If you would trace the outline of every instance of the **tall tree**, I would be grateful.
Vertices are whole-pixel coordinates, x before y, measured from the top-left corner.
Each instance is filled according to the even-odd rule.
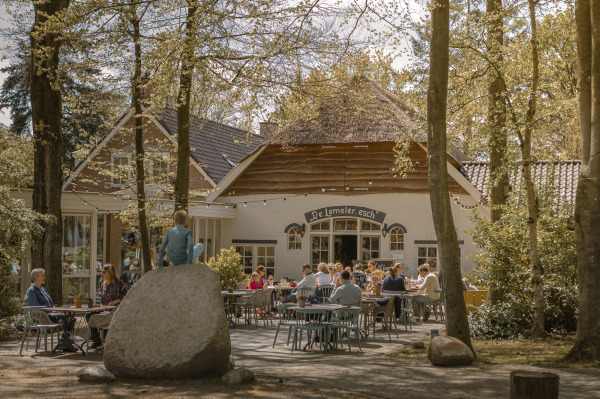
[[[144,159],[145,153],[144,149],[143,124],[143,115],[141,89],[142,83],[142,53],[141,40],[140,21],[148,7],[143,8],[141,12],[141,16],[138,15],[137,4],[135,1],[131,1],[124,12],[127,19],[131,26],[130,34],[134,47],[134,71],[132,79],[133,96],[132,97],[135,114],[135,164],[136,192],[138,211],[138,219],[142,253],[142,260],[144,272],[150,271],[152,267],[151,260],[150,239],[146,209],[145,176]]]
[[[30,86],[34,143],[34,171],[33,210],[41,214],[54,216],[51,221],[43,223],[44,233],[35,239],[32,251],[32,265],[46,269],[47,279],[47,289],[57,304],[62,304],[62,225],[61,196],[63,179],[62,162],[62,152],[63,142],[61,128],[61,117],[62,99],[58,79],[59,55],[62,42],[60,34],[64,26],[60,21],[69,4],[69,0],[33,1],[35,20],[31,30],[31,77]]]
[[[600,65],[600,2],[588,0],[576,0],[577,51],[577,80],[579,92],[579,100],[582,143],[582,170],[579,178],[576,199],[575,226],[577,245],[577,262],[579,281],[579,310],[576,339],[573,347],[567,357],[574,360],[600,360],[600,298],[598,294],[600,287],[600,133]]]
[[[431,7],[430,71],[427,98],[427,143],[429,171],[428,181],[432,213],[440,254],[441,269],[444,289],[443,294],[447,311],[446,326],[447,335],[457,338],[473,349],[471,342],[466,307],[464,302],[460,264],[460,255],[459,244],[451,209],[448,186],[446,127],[446,113],[448,89],[449,47],[449,0],[436,0]]]

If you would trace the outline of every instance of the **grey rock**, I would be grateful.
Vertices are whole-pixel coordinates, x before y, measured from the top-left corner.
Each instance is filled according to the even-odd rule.
[[[76,374],[81,381],[90,382],[103,382],[114,381],[116,378],[114,374],[105,369],[101,367],[95,366],[89,366],[78,370]]]
[[[472,364],[474,359],[474,355],[470,348],[461,341],[456,338],[447,336],[437,336],[432,339],[428,349],[428,358],[432,364],[444,366],[467,365]]]
[[[255,380],[255,375],[251,370],[244,368],[239,368],[237,369],[231,370],[222,376],[221,379],[222,382],[227,385],[235,385],[243,383],[250,382]]]
[[[198,378],[210,376],[221,376],[229,370],[231,347],[228,325],[221,296],[219,275],[206,265],[196,264],[157,268],[143,275],[129,291],[117,309],[106,338],[104,352],[104,366],[117,376],[136,379],[171,378]]]
[[[415,340],[410,342],[411,346],[413,349],[423,349],[424,347],[424,342],[419,340]]]

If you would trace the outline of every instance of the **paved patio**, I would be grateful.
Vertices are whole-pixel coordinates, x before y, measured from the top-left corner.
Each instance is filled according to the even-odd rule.
[[[505,366],[488,365],[476,363],[472,366],[447,368],[433,366],[421,360],[403,359],[386,356],[400,349],[411,340],[427,338],[431,329],[443,330],[443,325],[434,321],[413,326],[407,333],[402,326],[399,330],[399,340],[393,333],[391,342],[386,333],[379,330],[375,339],[371,336],[367,341],[361,341],[362,351],[348,352],[345,346],[340,350],[319,354],[317,349],[291,353],[286,343],[287,335],[285,330],[280,331],[277,345],[272,349],[275,327],[238,325],[235,329],[230,329],[233,353],[237,367],[248,367],[256,373],[258,379],[255,388],[262,384],[283,382],[282,389],[290,386],[309,388],[317,397],[342,395],[360,397],[396,398],[400,396],[424,398],[474,398],[507,398],[509,393],[509,375],[511,370],[524,369],[555,372],[560,375],[560,398],[600,398],[600,369],[545,369],[536,367],[515,365]],[[0,342],[0,372],[5,368],[55,370],[63,370],[74,378],[74,370],[87,365],[102,365],[101,353],[96,352],[84,358],[81,354],[41,355],[30,350],[25,356],[18,356],[20,341]],[[180,382],[180,389],[173,391],[173,382],[155,382],[148,390],[154,395],[187,396],[197,392]],[[128,388],[110,388],[105,384],[99,384],[96,395],[126,395]],[[231,397],[252,397],[245,388],[225,395]],[[139,383],[130,389],[140,389]],[[208,397],[221,397],[216,393]]]

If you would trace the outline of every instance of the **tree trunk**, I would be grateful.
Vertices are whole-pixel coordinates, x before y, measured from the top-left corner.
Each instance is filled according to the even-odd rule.
[[[186,23],[185,36],[181,58],[181,68],[180,83],[177,106],[178,142],[178,154],[176,178],[174,187],[175,201],[176,205],[174,211],[176,211],[180,208],[187,209],[188,205],[189,183],[189,174],[190,144],[189,140],[190,132],[190,102],[193,77],[195,49],[195,38],[197,27],[197,21],[196,17],[197,5],[195,0],[192,0],[188,2],[188,13]]]
[[[582,172],[578,181],[575,215],[579,295],[579,308],[576,341],[567,358],[578,361],[600,361],[600,285],[600,211],[600,72],[597,66],[600,62],[600,2],[585,0],[576,0],[578,80],[582,142]]]
[[[508,172],[506,168],[507,136],[506,129],[506,112],[505,89],[504,81],[495,68],[501,68],[503,60],[503,24],[502,17],[503,13],[502,0],[487,0],[488,48],[490,59],[495,65],[493,79],[488,88],[489,99],[488,116],[490,131],[489,144],[490,164],[490,176],[491,222],[493,223],[501,218],[506,200],[506,196],[509,185],[508,180]],[[495,278],[490,283],[490,302],[495,303],[500,301],[503,296],[504,290],[496,286]]]
[[[534,290],[534,312],[532,332],[532,338],[543,338],[545,335],[544,318],[544,310],[545,306],[543,292],[542,270],[538,252],[538,239],[537,235],[538,217],[538,202],[531,174],[531,137],[536,110],[538,79],[539,81],[538,60],[537,29],[536,23],[535,8],[538,2],[533,0],[528,0],[531,29],[532,82],[527,113],[524,137],[521,143],[521,148],[523,159],[523,177],[525,182],[527,194],[529,233],[529,246],[530,248],[529,259],[531,266],[533,290]]]
[[[138,215],[141,243],[143,268],[144,272],[150,271],[152,267],[151,260],[150,241],[146,210],[144,157],[145,153],[143,145],[143,129],[141,89],[141,58],[142,54],[141,45],[140,22],[134,10],[134,16],[130,19],[133,29],[134,53],[134,72],[132,84],[133,90],[133,103],[135,111],[135,143],[136,183]]]
[[[58,81],[59,55],[61,43],[57,26],[56,16],[68,8],[70,0],[55,0],[44,2],[33,2],[35,13],[35,21],[30,35],[32,56],[30,87],[34,144],[34,169],[33,210],[54,217],[50,223],[43,223],[44,230],[41,236],[34,238],[32,253],[32,263],[35,268],[45,268],[47,277],[46,287],[56,305],[63,304],[62,283],[62,227],[61,196],[63,179],[62,162],[63,141],[61,127],[62,99]]]
[[[432,5],[430,59],[430,74],[427,104],[428,150],[429,173],[428,180],[432,212],[439,249],[443,284],[443,293],[447,312],[446,323],[446,329],[447,335],[457,338],[473,349],[470,338],[470,333],[464,299],[460,263],[460,256],[459,245],[452,214],[448,188],[447,154],[446,147],[446,117],[448,82],[449,52],[449,0],[439,0]]]

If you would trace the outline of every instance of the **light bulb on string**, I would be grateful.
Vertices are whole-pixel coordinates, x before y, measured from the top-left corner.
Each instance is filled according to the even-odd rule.
[[[247,202],[244,202],[244,207],[247,207]]]
[[[266,205],[267,204],[266,200],[263,200],[263,205]]]

